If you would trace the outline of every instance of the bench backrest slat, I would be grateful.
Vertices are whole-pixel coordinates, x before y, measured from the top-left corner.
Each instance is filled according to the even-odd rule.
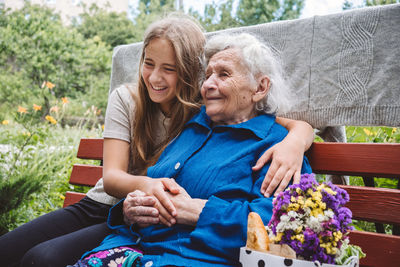
[[[102,176],[102,166],[93,165],[75,164],[74,165],[71,174],[69,183],[75,185],[91,186],[93,187]]]
[[[80,142],[77,154],[77,157],[81,159],[85,159],[102,160],[103,158],[103,139],[101,138],[82,138]]]
[[[66,207],[75,203],[79,202],[80,200],[86,196],[87,195],[83,193],[73,192],[67,191],[69,192],[66,192],[65,198],[64,200],[63,207]]]
[[[348,186],[340,185],[340,187],[346,190],[350,196],[350,200],[346,206],[352,211],[354,219],[383,223],[396,224],[400,224],[400,212],[392,212],[395,211],[400,211],[400,190],[396,189],[375,188],[355,186]]]
[[[314,143],[311,148],[306,154],[310,161],[314,173],[329,174],[349,175],[360,176],[370,176],[390,178],[400,178],[400,148],[399,144],[353,143],[332,143],[327,142],[323,143]]]
[[[400,266],[400,236],[394,236],[369,232],[352,231],[349,236],[351,244],[359,245],[367,256],[366,258],[361,259],[360,264],[362,266],[387,267],[396,267]]]

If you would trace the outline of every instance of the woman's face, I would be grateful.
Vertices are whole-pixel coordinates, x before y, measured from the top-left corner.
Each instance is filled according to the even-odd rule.
[[[151,40],[145,49],[145,55],[142,67],[142,76],[148,91],[150,97],[153,102],[159,103],[163,112],[169,113],[171,102],[175,97],[176,88],[178,79],[176,68],[176,58],[174,49],[169,41],[163,38],[157,38],[152,40]]]
[[[206,112],[213,122],[220,124],[235,124],[246,121],[255,116],[255,104],[252,98],[257,86],[248,69],[244,64],[240,51],[236,49],[227,49],[215,54],[210,60],[206,70],[206,79],[201,89],[201,93],[206,107]]]

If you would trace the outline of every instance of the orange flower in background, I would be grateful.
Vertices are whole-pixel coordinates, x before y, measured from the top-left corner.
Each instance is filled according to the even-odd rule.
[[[19,106],[18,107],[18,112],[22,114],[23,113],[27,114],[25,113],[27,113],[27,109],[23,107]]]
[[[67,97],[63,97],[61,98],[63,103],[64,104],[70,103],[69,102],[69,101]]]
[[[54,117],[53,117],[49,115],[48,115],[44,117],[46,118],[45,119],[51,123],[52,124],[57,124],[57,122]]]
[[[59,107],[58,106],[54,106],[50,108],[50,112],[55,112],[56,114],[59,110]]]
[[[33,104],[33,109],[36,111],[40,111],[42,108],[43,107],[35,104]]]
[[[3,120],[2,123],[2,125],[8,125],[9,124],[9,120]]]
[[[47,88],[52,89],[55,87],[55,84],[52,83],[48,81],[46,81],[45,84]]]

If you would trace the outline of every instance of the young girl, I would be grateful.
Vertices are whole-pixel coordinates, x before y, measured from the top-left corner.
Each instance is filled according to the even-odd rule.
[[[104,136],[104,158],[103,177],[93,189],[89,191],[86,198],[75,204],[40,217],[0,237],[0,256],[5,266],[63,266],[76,262],[84,252],[98,245],[110,232],[105,223],[109,209],[120,198],[137,189],[155,197],[158,201],[157,205],[160,212],[160,222],[169,225],[174,224],[175,208],[167,196],[165,190],[175,193],[178,188],[171,178],[151,179],[145,176],[146,169],[157,161],[158,157],[167,144],[180,133],[185,123],[200,109],[200,86],[203,75],[203,49],[205,38],[201,28],[189,18],[164,18],[152,25],[146,30],[140,66],[138,86],[123,86],[113,91],[109,98],[106,116]],[[313,130],[308,124],[279,118],[278,122],[291,131],[284,141],[266,151],[254,168],[259,169],[272,158],[271,166],[262,187],[262,192],[269,195],[280,182],[278,190],[282,190],[293,176],[295,182],[298,181],[304,152],[313,142]]]

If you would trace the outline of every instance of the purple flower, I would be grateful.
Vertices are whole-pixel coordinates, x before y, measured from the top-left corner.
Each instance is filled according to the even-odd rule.
[[[273,214],[268,225],[272,232],[277,238],[275,242],[281,244],[287,244],[295,251],[297,255],[307,260],[313,261],[317,260],[323,263],[335,263],[335,251],[341,247],[343,243],[342,241],[348,238],[347,233],[353,228],[350,226],[352,214],[350,210],[343,205],[348,202],[349,197],[346,191],[330,183],[326,183],[322,188],[315,179],[315,174],[303,174],[299,184],[292,185],[286,190],[278,195],[273,202]],[[282,215],[291,217],[287,218],[280,225]],[[303,226],[303,230],[299,233],[297,228],[299,224]],[[310,217],[312,215],[316,217]]]

